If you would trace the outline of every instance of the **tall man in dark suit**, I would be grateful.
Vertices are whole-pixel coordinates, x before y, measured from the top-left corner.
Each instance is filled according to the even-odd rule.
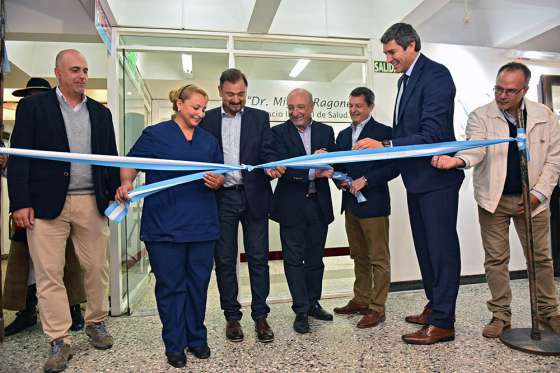
[[[460,251],[456,227],[459,189],[465,175],[459,170],[443,171],[431,166],[429,157],[400,159],[397,163],[406,188],[410,220],[413,238],[428,302],[421,314],[407,317],[405,321],[423,325],[416,333],[403,335],[403,341],[412,344],[431,344],[454,339],[454,315],[460,275]],[[420,38],[412,26],[404,23],[397,23],[390,27],[381,38],[387,61],[393,65],[396,72],[403,73],[399,81],[399,88],[395,106],[392,145],[401,146],[442,142],[455,140],[453,122],[455,88],[452,77],[446,67],[429,59],[420,53],[421,45]],[[363,139],[356,144],[358,149],[384,146],[381,142],[371,139]]]
[[[238,300],[238,287],[236,270],[238,253],[238,228],[240,221],[243,229],[244,246],[248,262],[252,297],[251,314],[254,321],[258,340],[265,343],[273,341],[274,335],[266,320],[270,310],[266,302],[269,292],[268,241],[268,217],[272,192],[269,178],[281,175],[275,170],[256,170],[249,172],[245,171],[226,172],[224,185],[218,192],[218,202],[221,234],[215,249],[215,268],[220,297],[220,303],[226,319],[226,337],[234,342],[242,341],[244,337],[240,323],[242,314]],[[228,164],[250,164],[254,165],[275,160],[268,112],[245,106],[248,82],[244,74],[236,69],[228,69],[221,74],[218,90],[222,99],[222,107],[207,111],[201,126],[215,136],[223,150],[224,162]]]
[[[399,174],[393,161],[376,161],[374,162],[361,162],[336,165],[334,169],[345,173],[354,180],[350,183],[345,181],[336,183],[343,189],[341,212],[345,213],[345,226],[350,249],[350,255],[354,262],[355,279],[354,286],[354,296],[345,306],[334,308],[336,314],[364,314],[357,325],[358,329],[374,327],[385,320],[385,303],[387,299],[390,283],[389,219],[390,209],[389,189],[387,183]],[[351,126],[341,131],[336,140],[337,150],[342,151],[350,150],[362,138],[371,138],[380,141],[390,140],[392,136],[392,129],[376,121],[372,116],[375,95],[368,87],[357,87],[350,93],[349,104],[349,111],[352,122]],[[367,200],[359,203],[356,195],[359,191]]]
[[[322,290],[322,281],[324,269],[323,258],[328,226],[334,219],[328,179],[332,176],[332,170],[287,169],[279,180],[274,193],[271,214],[271,219],[279,223],[285,273],[293,302],[292,308],[296,314],[293,326],[295,331],[302,334],[309,332],[308,315],[321,320],[332,321],[332,315],[326,312],[319,304]],[[307,90],[295,89],[287,97],[288,108],[290,120],[272,128],[277,155],[282,159],[335,150],[334,131],[330,126],[312,120],[311,115],[314,106],[312,96]]]
[[[79,261],[84,273],[84,284],[88,302],[85,313],[86,331],[94,348],[105,349],[112,347],[113,341],[105,326],[107,315],[106,293],[108,281],[107,250],[109,231],[107,220],[103,214],[119,183],[118,169],[18,157],[9,157],[8,182],[11,212],[18,227],[27,229],[27,238],[36,276],[40,315],[43,329],[51,341],[51,355],[44,366],[45,372],[58,372],[65,369],[72,353],[69,331],[72,321],[69,310],[67,294],[63,281],[66,243],[69,237],[72,241]],[[71,49],[61,51],[56,58],[55,73],[59,87],[46,93],[27,97],[20,101],[16,114],[16,119],[11,144],[14,148],[67,152],[117,155],[114,132],[110,110],[85,95],[88,73],[87,61],[80,52]]]

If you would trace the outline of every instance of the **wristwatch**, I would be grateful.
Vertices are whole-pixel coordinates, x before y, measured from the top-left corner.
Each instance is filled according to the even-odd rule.
[[[388,140],[382,140],[381,142],[384,148],[385,147],[392,147],[393,145],[392,146],[392,141],[387,139]]]

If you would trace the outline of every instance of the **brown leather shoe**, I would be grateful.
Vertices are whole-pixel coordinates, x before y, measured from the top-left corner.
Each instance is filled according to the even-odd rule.
[[[455,336],[454,328],[440,328],[432,325],[428,325],[423,327],[415,333],[407,334],[402,336],[402,340],[408,344],[423,345],[429,345],[440,342],[450,341],[454,340]]]
[[[239,321],[235,320],[229,320],[231,321],[227,321],[226,328],[226,337],[231,341],[235,342],[239,342],[243,341],[244,335],[240,324]]]
[[[364,305],[356,303],[351,300],[346,305],[342,307],[337,307],[333,309],[334,313],[339,314],[347,315],[352,314],[360,314],[364,315],[368,313],[369,309],[367,305]]]
[[[510,323],[500,319],[493,317],[489,323],[483,328],[482,335],[487,338],[498,338],[504,330],[510,329],[511,325]]]
[[[546,329],[550,330],[556,334],[560,334],[560,315],[556,315],[545,319],[546,318],[539,317],[539,321],[540,325]]]
[[[385,314],[383,313],[379,313],[375,311],[370,311],[369,313],[363,316],[361,320],[357,323],[357,327],[360,328],[369,328],[374,327],[385,321]]]
[[[421,314],[415,315],[406,316],[405,319],[406,322],[411,323],[422,325],[429,325],[428,319],[432,312],[433,311],[429,308],[424,308],[424,309]]]
[[[268,323],[266,319],[255,320],[255,332],[256,330],[258,340],[263,343],[269,343],[273,341],[274,339],[274,334]]]

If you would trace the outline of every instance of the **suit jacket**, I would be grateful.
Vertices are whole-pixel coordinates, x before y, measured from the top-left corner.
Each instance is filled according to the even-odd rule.
[[[303,217],[298,208],[306,202],[309,184],[309,170],[288,168],[285,173],[278,181],[272,201],[271,219],[283,225],[295,225],[303,223]],[[304,146],[297,129],[291,121],[287,121],[272,128],[274,143],[278,158],[283,159],[306,155]],[[322,123],[313,121],[311,125],[311,153],[318,149],[325,148],[328,152],[336,151],[336,146],[334,140],[334,132],[332,127]],[[328,226],[334,219],[328,178],[317,178],[315,181],[320,212],[323,223]]]
[[[393,125],[393,145],[398,146],[421,144],[427,144],[450,141],[455,141],[453,122],[455,88],[452,77],[446,67],[429,59],[420,53],[402,96],[399,111],[395,116],[399,118]],[[463,171],[457,169],[448,171],[436,169],[430,165],[431,157],[420,157],[398,160],[397,164],[408,193],[421,193],[441,189],[461,183],[464,177]]]
[[[10,157],[8,165],[8,183],[11,212],[23,208],[32,207],[38,219],[55,219],[60,213],[64,205],[70,179],[70,163],[19,157]],[[69,152],[69,144],[65,126],[55,89],[45,93],[26,97],[19,102],[16,112],[15,126],[11,138],[11,147],[18,148],[50,151]],[[115,140],[114,130],[110,111],[99,103],[88,97],[86,102],[91,124],[91,149],[93,154],[118,155]],[[99,212],[103,214],[109,202],[114,199],[116,189],[120,184],[119,169],[115,167],[92,166],[92,174],[94,185],[94,191]]]
[[[385,216],[390,215],[390,198],[388,186],[388,181],[398,176],[398,171],[394,161],[375,161],[371,162],[360,162],[334,165],[336,170],[346,173],[355,180],[364,176],[367,180],[367,186],[360,191],[368,201],[362,203],[358,203],[355,196],[346,191],[343,191],[341,210],[343,212],[348,209],[353,215],[359,218],[367,218]],[[357,140],[365,138],[371,138],[379,141],[392,139],[392,128],[382,124],[371,118],[364,126]],[[336,140],[337,150],[342,151],[352,150],[352,127],[350,126],[343,130],[339,133]]]
[[[241,124],[240,147],[240,163],[254,165],[270,162],[275,160],[274,150],[272,146],[272,135],[270,127],[269,113],[255,108],[245,107],[242,115]],[[270,184],[270,178],[260,169],[249,172],[243,169],[242,174],[244,186],[244,190],[249,210],[254,218],[268,218],[271,203],[272,191]],[[207,111],[205,117],[200,125],[215,136],[219,143],[221,149],[223,149],[222,140],[222,121],[221,106]]]
[[[556,115],[545,105],[531,101],[525,98],[525,105],[527,113],[526,132],[528,147],[531,159],[527,164],[528,168],[529,188],[539,192],[547,198],[532,211],[533,216],[548,208],[549,200],[554,188],[558,185],[558,176],[560,169],[560,129]],[[507,172],[507,163],[509,142],[486,147],[475,148],[458,152],[455,156],[464,160],[467,168],[474,167],[473,178],[474,194],[478,205],[491,213],[495,212],[503,193]],[[509,128],[504,116],[497,106],[496,101],[478,108],[471,112],[467,123],[466,132],[468,140],[483,140],[509,137]]]

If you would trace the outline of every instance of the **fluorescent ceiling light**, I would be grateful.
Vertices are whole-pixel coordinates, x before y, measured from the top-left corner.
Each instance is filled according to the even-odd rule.
[[[310,60],[308,59],[299,59],[298,61],[292,69],[289,75],[292,78],[296,78],[306,67],[309,64]]]
[[[552,52],[531,51],[527,51],[513,50],[510,55],[514,58],[518,58],[531,60],[550,61],[560,61],[560,53]]]
[[[192,74],[193,65],[192,62],[192,55],[190,54],[182,54],[182,63],[183,71],[187,74]]]

